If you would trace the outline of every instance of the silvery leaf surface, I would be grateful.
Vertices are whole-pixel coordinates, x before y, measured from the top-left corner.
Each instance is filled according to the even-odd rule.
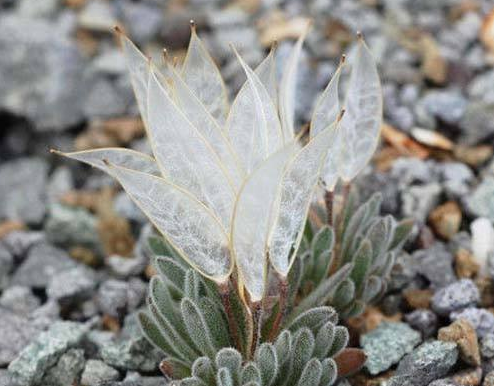
[[[382,120],[382,107],[383,103],[381,85],[376,64],[362,37],[360,37],[355,57],[353,61],[351,74],[344,105],[345,113],[340,123],[343,146],[341,146],[340,175],[345,182],[351,181],[365,166],[371,158],[377,147]]]
[[[229,178],[227,172],[217,155],[209,144],[171,99],[154,74],[151,74],[148,89],[148,104],[149,132],[155,157],[164,176],[177,185],[183,187],[214,212],[223,225],[225,230],[229,228],[235,196],[235,190],[233,182]]]
[[[187,191],[162,178],[116,166],[110,165],[108,170],[119,182],[132,199],[187,262],[204,275],[219,283],[224,282],[232,270],[232,263],[228,249],[228,237],[224,232],[221,224],[213,213]]]
[[[281,127],[276,108],[267,90],[254,72],[235,51],[238,59],[246,74],[247,79],[234,100],[226,122],[226,133],[240,161],[244,171],[249,174],[266,158],[281,147],[283,143]]]
[[[212,58],[197,35],[195,28],[193,26],[187,53],[181,71],[182,78],[198,98],[206,107],[211,114],[220,124],[224,123],[229,107],[227,91],[224,82],[217,66]]]

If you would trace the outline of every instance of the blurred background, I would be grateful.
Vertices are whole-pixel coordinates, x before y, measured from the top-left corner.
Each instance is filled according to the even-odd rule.
[[[180,61],[185,52],[190,33],[189,20],[194,19],[200,35],[210,49],[233,93],[240,87],[245,78],[228,44],[234,44],[250,65],[259,63],[275,40],[279,42],[276,57],[281,68],[308,18],[314,22],[305,44],[299,70],[296,118],[300,127],[308,122],[316,96],[323,90],[335,70],[341,54],[351,54],[356,31],[362,31],[378,63],[383,84],[385,121],[382,132],[382,143],[371,166],[355,181],[364,196],[379,190],[385,195],[383,211],[400,217],[411,216],[420,224],[421,248],[439,245],[426,271],[452,271],[453,255],[434,239],[460,244],[470,242],[470,221],[481,216],[494,222],[494,0],[57,0],[0,0],[0,306],[38,322],[24,327],[33,334],[16,335],[14,327],[23,321],[0,313],[0,372],[37,333],[59,318],[84,321],[99,315],[105,330],[119,331],[125,316],[143,304],[147,278],[153,273],[142,245],[149,231],[144,216],[110,179],[98,171],[50,154],[48,149],[81,150],[97,147],[124,146],[148,152],[126,68],[112,29],[118,24],[145,53],[159,63],[163,46]],[[105,361],[121,369],[149,371],[154,367],[129,354],[127,363],[120,349],[108,352]]]

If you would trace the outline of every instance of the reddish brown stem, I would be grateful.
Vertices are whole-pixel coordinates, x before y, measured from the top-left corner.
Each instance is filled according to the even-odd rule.
[[[262,302],[258,301],[253,303],[252,302],[251,310],[252,314],[253,326],[253,335],[252,344],[250,350],[250,358],[253,358],[259,342],[260,338],[261,323],[262,311]]]
[[[334,192],[332,191],[326,191],[324,196],[326,209],[327,215],[327,219],[328,225],[332,227],[333,225],[333,214],[334,196]]]
[[[230,299],[230,288],[228,282],[225,283],[219,286],[219,291],[221,299],[225,312],[227,316],[230,334],[232,338],[237,349],[242,353],[242,347],[238,331],[238,326],[232,310]]]
[[[288,282],[286,278],[280,276],[278,285],[279,287],[279,293],[278,312],[277,314],[271,330],[269,336],[268,340],[272,342],[276,337],[280,328],[285,312],[287,303],[288,291]]]

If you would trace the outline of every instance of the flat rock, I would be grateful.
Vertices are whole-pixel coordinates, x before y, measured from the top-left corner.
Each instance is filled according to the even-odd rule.
[[[47,370],[41,382],[42,385],[59,386],[76,385],[84,368],[85,361],[84,356],[84,351],[80,349],[70,349],[65,353],[63,354],[55,365]]]
[[[480,294],[478,288],[471,279],[462,279],[436,291],[431,300],[432,309],[440,315],[445,316],[449,315],[452,312],[477,304],[480,300]]]
[[[461,358],[468,364],[475,366],[480,366],[480,354],[477,335],[473,326],[465,319],[458,319],[450,325],[440,329],[438,333],[438,339],[442,341],[448,341],[457,343],[460,355]]]
[[[103,383],[106,382],[118,380],[119,376],[119,372],[115,369],[102,361],[98,360],[91,359],[86,362],[84,370],[81,377],[81,384],[85,386],[98,386]]]
[[[21,351],[29,343],[39,334],[40,329],[35,326],[24,317],[16,314],[9,310],[0,308],[0,367],[8,365]]]
[[[456,281],[456,277],[453,268],[453,255],[445,247],[443,243],[435,243],[432,247],[425,249],[416,251],[411,255],[417,272],[426,278],[434,289],[440,288],[448,285]]]
[[[456,312],[452,312],[450,316],[451,320],[457,320],[462,319],[466,320],[475,328],[476,332],[479,337],[483,337],[490,333],[494,333],[494,316],[491,312],[486,309],[473,307],[469,307],[467,308]]]
[[[99,240],[96,229],[96,217],[83,208],[75,208],[53,203],[50,207],[48,218],[45,225],[46,238],[55,244],[67,247],[76,245],[91,248],[97,248],[99,245]]]
[[[404,216],[413,218],[420,222],[424,223],[425,222],[430,211],[437,205],[442,189],[441,184],[434,182],[433,183],[417,186],[413,186],[406,189],[401,193],[402,205],[402,212]]]
[[[46,243],[38,244],[31,248],[26,259],[15,272],[12,278],[12,283],[33,288],[45,288],[53,277],[59,272],[75,267],[77,265],[66,252],[51,245]]]
[[[3,218],[15,220],[20,220],[27,223],[40,223],[45,214],[45,193],[47,181],[48,165],[43,159],[34,157],[20,158],[13,161],[4,163],[0,167],[0,198],[0,219]],[[0,85],[0,105],[1,107],[2,89],[2,85]],[[0,79],[2,69],[0,57]],[[0,35],[0,51],[2,45]],[[0,24],[3,22],[0,17]]]
[[[484,217],[489,218],[494,223],[494,177],[487,177],[477,186],[471,195],[467,197],[466,202],[470,211],[475,215],[479,217]]]
[[[137,321],[136,314],[130,314],[125,319],[124,326],[119,337],[115,341],[105,344],[101,349],[100,355],[105,363],[118,369],[125,370],[145,372],[155,371],[160,361],[162,360],[163,354],[152,346],[142,335]]]
[[[415,346],[421,342],[421,337],[420,333],[414,330],[404,323],[399,323],[383,322],[374,330],[366,334],[361,336],[360,344],[368,358],[365,366],[370,373],[374,375],[378,374],[390,368],[393,364],[398,363],[402,357],[413,350]]]
[[[389,379],[388,386],[426,386],[433,381],[445,376],[456,363],[458,356],[457,344],[451,342],[431,341],[422,344],[411,353],[404,357],[398,366],[394,375]]]
[[[26,315],[38,308],[40,304],[40,300],[34,295],[29,287],[17,286],[12,286],[5,290],[0,298],[0,306],[1,306],[14,312],[21,315]]]
[[[82,120],[80,102],[83,86],[81,74],[84,66],[84,61],[79,53],[76,44],[69,37],[64,28],[51,21],[40,18],[24,17],[12,14],[1,17],[2,33],[0,37],[0,77],[2,81],[0,85],[0,108],[17,115],[25,117],[34,123],[36,130],[40,131],[53,130],[62,130],[74,125]],[[11,190],[18,194],[26,194],[26,192]]]
[[[84,266],[77,266],[59,272],[51,278],[47,288],[47,294],[49,298],[55,299],[63,305],[67,305],[87,299],[92,295],[93,289],[97,286],[96,273],[91,269]]]
[[[405,316],[405,321],[414,329],[421,332],[424,339],[431,338],[429,337],[435,336],[438,326],[438,319],[436,315],[433,311],[426,309],[418,309],[406,315]]]
[[[8,368],[12,374],[23,383],[30,384],[34,384],[41,381],[42,377],[48,369],[56,364],[63,354],[71,348],[75,347],[81,340],[87,331],[87,327],[82,324],[74,322],[65,321],[54,323],[49,330],[40,334],[35,340],[22,350],[17,358],[11,362]]]

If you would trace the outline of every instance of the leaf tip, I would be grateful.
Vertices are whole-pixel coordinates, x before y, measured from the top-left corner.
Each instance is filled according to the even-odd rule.
[[[196,23],[194,19],[190,19],[189,22],[189,23],[191,30],[192,33],[196,33]]]
[[[340,58],[339,66],[340,64],[340,66],[343,65],[346,61],[346,54],[342,54]]]

